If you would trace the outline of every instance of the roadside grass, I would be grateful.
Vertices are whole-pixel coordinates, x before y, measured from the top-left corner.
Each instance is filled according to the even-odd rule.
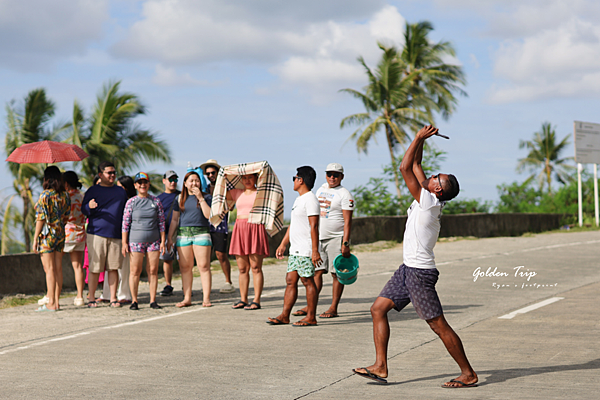
[[[401,246],[398,242],[394,240],[387,241],[383,240],[377,242],[351,245],[351,252],[353,253],[370,252],[374,252],[383,251],[395,248]]]
[[[4,309],[9,308],[26,305],[33,304],[37,304],[37,301],[41,299],[45,295],[35,295],[18,294],[14,295],[10,295],[3,297],[0,301],[0,309]],[[67,298],[71,298],[76,296],[76,292],[66,292],[61,295],[60,299]]]
[[[452,237],[446,237],[438,238],[438,242],[444,243],[445,242],[454,242],[462,240],[477,240],[480,238],[473,236],[454,236]]]

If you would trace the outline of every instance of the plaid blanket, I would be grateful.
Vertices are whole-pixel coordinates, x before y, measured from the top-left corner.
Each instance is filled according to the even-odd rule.
[[[260,224],[264,225],[269,235],[273,236],[283,228],[283,190],[277,177],[267,161],[237,164],[221,167],[218,174],[213,193],[210,221],[213,226],[217,226],[221,223],[223,215],[234,207],[234,201],[228,202],[226,196],[227,190],[236,189],[245,189],[240,176],[250,174],[259,173],[256,199],[248,218],[248,223]]]

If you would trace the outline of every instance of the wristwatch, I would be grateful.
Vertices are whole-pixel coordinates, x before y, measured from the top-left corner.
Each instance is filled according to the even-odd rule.
[[[348,241],[344,241],[343,244],[343,246],[349,247],[350,246],[350,242]]]

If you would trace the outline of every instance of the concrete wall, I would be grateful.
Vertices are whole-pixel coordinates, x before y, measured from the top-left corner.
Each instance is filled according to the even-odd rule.
[[[508,236],[518,236],[528,232],[536,233],[559,228],[563,215],[557,214],[462,214],[458,215],[443,215],[440,237],[465,236],[485,237]],[[33,254],[19,254],[17,255],[0,256],[0,294],[19,293],[43,293],[45,289],[45,276],[39,255]],[[353,244],[369,243],[381,240],[395,240],[402,243],[407,216],[399,217],[358,217],[353,219],[352,235],[351,240]],[[69,256],[65,256],[63,261],[64,289],[75,289],[74,278]],[[283,230],[269,240],[270,256],[273,257],[287,230],[287,225]]]

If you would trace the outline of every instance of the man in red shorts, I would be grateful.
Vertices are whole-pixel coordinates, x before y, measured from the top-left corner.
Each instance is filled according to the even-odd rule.
[[[354,374],[382,383],[387,383],[388,370],[387,361],[387,353],[390,331],[387,313],[393,308],[400,311],[411,302],[420,318],[426,320],[430,327],[440,338],[448,351],[461,369],[461,375],[443,384],[443,388],[461,388],[477,386],[478,378],[466,356],[461,340],[445,320],[440,302],[435,287],[438,277],[433,250],[439,236],[441,212],[445,202],[455,198],[459,191],[459,185],[454,175],[442,174],[434,175],[427,179],[421,165],[424,143],[426,139],[436,134],[439,130],[430,125],[419,131],[404,156],[400,169],[407,186],[415,200],[409,208],[403,243],[403,263],[384,287],[371,308],[376,354],[376,361],[372,366],[353,369]]]

